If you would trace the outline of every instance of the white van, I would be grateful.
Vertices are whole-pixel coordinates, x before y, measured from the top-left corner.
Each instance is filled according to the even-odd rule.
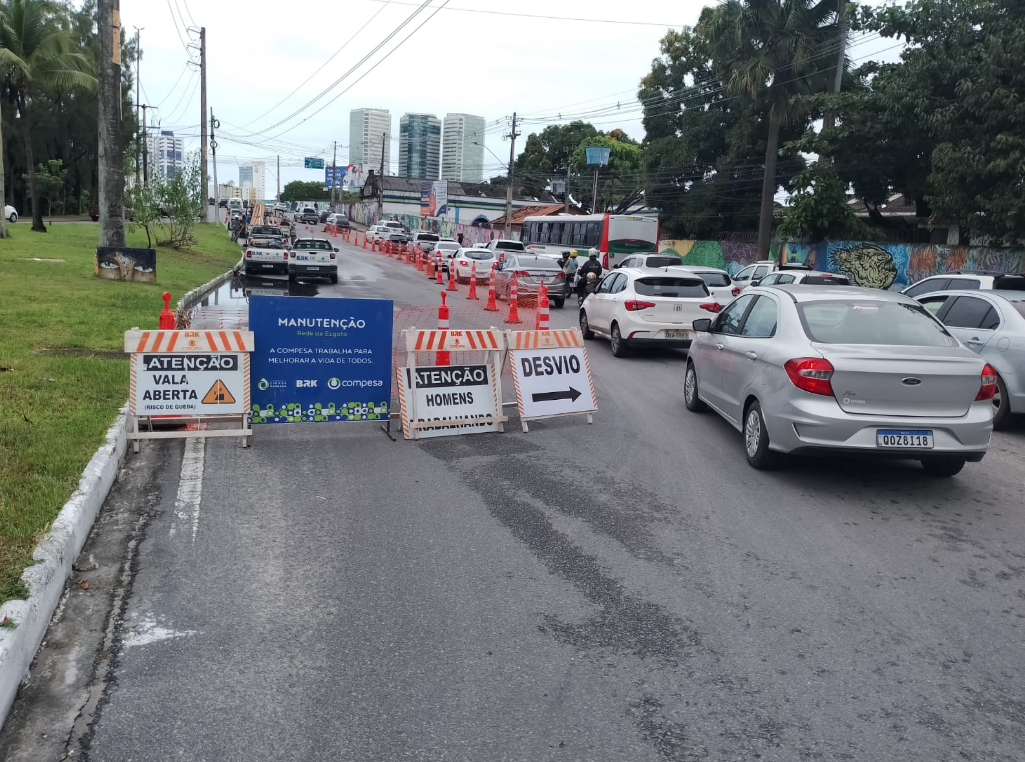
[[[228,199],[227,205],[228,211],[243,211],[243,203],[241,198],[234,197]]]

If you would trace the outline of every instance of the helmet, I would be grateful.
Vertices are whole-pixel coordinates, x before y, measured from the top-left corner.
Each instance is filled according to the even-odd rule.
[[[578,257],[578,253],[577,251],[573,251],[570,253],[570,257],[572,258],[576,258]]]
[[[598,250],[597,249],[592,247],[589,251],[588,256],[589,254],[589,258],[597,258],[598,254]]]

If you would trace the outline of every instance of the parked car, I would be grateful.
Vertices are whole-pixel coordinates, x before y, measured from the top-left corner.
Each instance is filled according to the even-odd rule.
[[[761,260],[742,269],[732,276],[733,283],[742,290],[752,285],[756,285],[760,280],[770,273],[780,270],[797,271],[811,271],[812,267],[799,263],[780,263],[773,260]]]
[[[270,273],[288,274],[289,270],[289,255],[286,242],[282,240],[262,239],[259,243],[245,246],[243,253],[244,270],[245,274]]]
[[[702,279],[717,302],[724,306],[741,293],[740,288],[734,284],[728,272],[718,268],[682,265],[672,267],[668,272],[684,271],[696,275]]]
[[[1017,273],[1002,273],[957,271],[957,272],[928,277],[904,289],[902,293],[912,297],[916,297],[929,293],[953,290],[1000,290],[1025,291],[1025,274]]]
[[[324,209],[319,211],[319,219],[320,223],[326,223],[331,213],[328,209]]]
[[[503,261],[506,253],[525,253],[525,246],[522,241],[503,239],[494,239],[487,243],[485,247],[491,251],[494,252],[499,262]]]
[[[293,242],[288,260],[288,269],[289,281],[294,280],[301,276],[308,278],[327,278],[333,285],[338,282],[337,254],[339,249],[326,240],[315,238],[307,237],[297,239]]]
[[[454,269],[455,279],[460,283],[469,283],[471,277],[475,277],[478,281],[489,279],[492,268],[497,262],[494,252],[481,248],[461,248],[456,250],[448,261]]]
[[[394,228],[381,224],[371,226],[366,233],[370,236],[371,241],[378,242],[385,240],[387,236],[394,232]]]
[[[285,237],[281,228],[275,225],[253,225],[249,227],[246,243],[249,245],[257,245],[261,242],[267,240],[275,240],[284,241]]]
[[[793,284],[839,286],[847,286],[852,285],[850,281],[846,276],[814,270],[791,270],[779,270],[769,274],[753,285],[780,285]]]
[[[585,339],[593,339],[596,333],[609,338],[613,355],[624,358],[633,346],[652,345],[667,347],[689,347],[694,337],[693,321],[706,315],[719,313],[721,306],[712,296],[704,281],[695,274],[683,272],[662,272],[636,268],[617,268],[602,279],[595,290],[584,301],[579,314],[580,329]]]
[[[657,269],[672,266],[679,266],[684,264],[684,260],[681,256],[674,254],[662,254],[647,253],[643,254],[635,254],[625,257],[622,263],[617,263],[613,269],[631,268],[640,269]]]
[[[346,215],[342,213],[335,213],[328,216],[327,223],[333,225],[337,228],[341,228],[346,229],[350,228],[350,224]]]
[[[749,288],[714,319],[695,320],[696,337],[690,349],[685,373],[684,396],[687,409],[697,413],[709,406],[742,433],[746,459],[754,468],[772,468],[786,454],[836,454],[919,460],[930,476],[953,476],[969,461],[980,461],[988,449],[992,428],[992,398],[997,389],[997,370],[969,350],[913,299],[893,292],[853,287],[787,285]]]
[[[392,244],[405,244],[409,242],[409,235],[403,232],[393,230],[386,235],[386,240]]]
[[[299,216],[300,221],[305,224],[315,224],[319,222],[320,216],[316,209],[312,207],[304,207]]]
[[[414,246],[419,248],[422,252],[427,253],[432,251],[436,243],[440,240],[440,235],[425,231],[420,231],[413,234],[412,241]]]
[[[566,279],[555,259],[522,253],[505,252],[505,256],[496,270],[496,296],[503,299],[510,299],[513,280],[517,285],[518,299],[522,299],[526,296],[536,298],[541,284],[544,283],[549,290],[549,299],[554,307],[562,308],[566,297]],[[494,255],[499,252],[491,248],[490,252]]]
[[[969,290],[934,293],[919,297],[918,301],[931,313],[937,317],[960,342],[994,367],[997,373],[997,389],[992,401],[994,412],[993,424],[996,429],[1007,429],[1013,422],[1015,415],[1025,413],[1025,292]]]
[[[10,205],[5,205],[5,209],[4,214],[8,222],[13,223],[17,222],[19,216],[16,209]]]
[[[442,259],[442,268],[444,273],[447,274],[449,270],[449,265],[452,258],[456,253],[461,248],[457,242],[448,240],[434,242],[432,249],[427,254],[434,256],[441,255]]]
[[[384,221],[378,224],[388,227],[400,232],[408,232],[404,226],[399,222],[395,220],[388,220]]]
[[[97,202],[91,205],[89,213],[90,217],[93,222],[99,222],[99,206]],[[133,218],[133,213],[131,209],[127,207],[124,207],[124,219],[131,221]]]

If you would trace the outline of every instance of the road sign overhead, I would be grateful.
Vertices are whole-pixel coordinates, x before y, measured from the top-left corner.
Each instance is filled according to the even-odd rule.
[[[324,169],[325,164],[323,158],[305,157],[304,162],[304,168],[309,169]]]

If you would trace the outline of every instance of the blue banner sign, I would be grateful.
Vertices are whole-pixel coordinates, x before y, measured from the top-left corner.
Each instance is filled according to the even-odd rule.
[[[285,423],[387,420],[391,395],[393,302],[389,300],[254,296],[250,300],[250,328],[254,333],[255,349],[251,359],[252,423]]]
[[[343,187],[344,181],[347,171],[347,166],[325,166],[325,187]]]
[[[589,146],[585,148],[586,165],[591,165],[608,166],[610,157],[610,148],[597,146]]]

